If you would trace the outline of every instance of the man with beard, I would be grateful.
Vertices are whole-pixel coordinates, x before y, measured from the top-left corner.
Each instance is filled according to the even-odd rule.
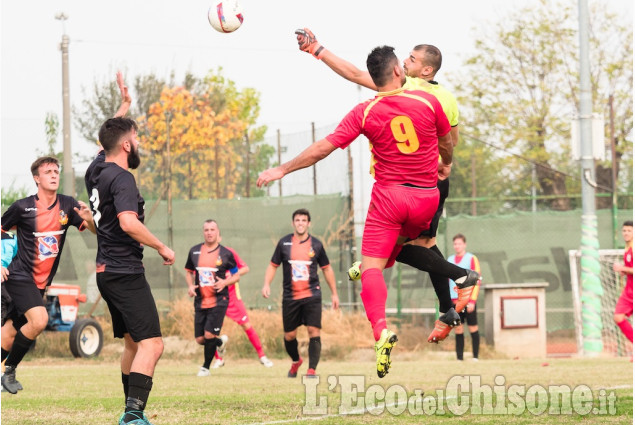
[[[108,120],[100,127],[99,140],[104,150],[103,162],[96,159],[89,169],[85,178],[94,220],[97,231],[98,248],[96,261],[97,283],[99,290],[111,313],[114,338],[124,338],[124,349],[121,360],[122,381],[127,405],[118,423],[149,424],[144,411],[153,384],[152,379],[156,365],[163,351],[163,345],[157,308],[149,285],[146,279],[142,262],[144,246],[155,249],[163,259],[165,265],[171,265],[175,262],[174,252],[149,231],[144,224],[144,201],[137,188],[134,177],[127,169],[137,169],[140,163],[137,136],[137,125],[134,120],[117,116]]]

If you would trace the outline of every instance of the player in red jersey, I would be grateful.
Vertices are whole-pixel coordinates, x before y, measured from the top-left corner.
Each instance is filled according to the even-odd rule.
[[[430,94],[420,91],[403,91],[405,75],[392,47],[384,46],[375,49],[368,55],[367,68],[379,91],[375,98],[357,105],[342,121],[332,134],[314,144],[289,162],[261,173],[257,182],[258,187],[270,183],[293,171],[310,166],[329,155],[337,148],[345,148],[362,133],[370,140],[372,157],[371,164],[375,179],[362,242],[362,290],[361,297],[374,333],[378,377],[385,376],[390,366],[390,354],[398,336],[386,328],[385,309],[387,291],[381,270],[392,265],[389,261],[408,239],[416,239],[430,224],[438,205],[437,175],[447,178],[451,168],[453,147],[449,123],[438,100]],[[417,246],[421,261],[427,264],[430,270],[452,279],[459,285],[474,285],[479,276],[446,261],[427,248]],[[452,313],[458,317],[453,308]],[[442,160],[438,163],[439,154]]]
[[[219,337],[222,326],[229,302],[229,294],[228,287],[234,285],[239,279],[238,269],[232,252],[220,244],[220,231],[216,221],[209,219],[204,222],[203,228],[204,242],[196,245],[190,249],[185,266],[189,297],[194,297],[195,317],[195,338],[197,343],[204,346],[204,362],[196,376],[202,377],[209,376],[211,363],[217,350],[224,351],[225,339]]]
[[[42,297],[47,286],[52,282],[58,267],[65,241],[67,228],[74,225],[81,231],[85,228],[95,232],[92,216],[86,204],[66,195],[57,194],[59,183],[59,163],[57,158],[46,156],[37,159],[31,166],[31,171],[38,190],[36,195],[21,199],[12,204],[2,216],[2,233],[16,228],[19,249],[15,257],[7,268],[2,270],[3,286],[11,297],[13,309],[2,327],[2,360],[5,360],[5,372],[1,380],[3,388],[14,395],[22,387],[16,379],[16,369],[35,339],[45,328],[48,322],[48,316]]]
[[[633,223],[630,219],[629,221],[624,222],[622,229],[622,235],[626,245],[624,256],[624,264],[615,263],[613,266],[614,271],[618,272],[622,275],[626,276],[626,283],[621,295],[617,302],[614,315],[614,320],[622,332],[632,343],[633,341],[633,329],[627,318],[633,315]]]
[[[246,334],[250,342],[256,351],[258,355],[260,363],[267,367],[273,367],[273,362],[266,356],[259,337],[256,331],[252,326],[249,319],[245,305],[240,295],[239,282],[228,286],[229,296],[229,302],[226,313],[226,316],[242,327]],[[234,256],[239,277],[243,276],[249,272],[249,267],[237,253],[233,248],[226,247]],[[212,365],[212,369],[218,368],[224,366],[225,362],[223,356],[225,350],[216,349],[215,359]]]
[[[334,273],[323,245],[321,241],[309,234],[311,218],[309,211],[305,209],[298,209],[292,213],[292,221],[294,232],[285,236],[279,240],[269,265],[265,273],[262,295],[268,299],[270,295],[270,285],[273,280],[278,267],[282,265],[283,281],[283,294],[282,309],[285,349],[293,361],[287,376],[294,379],[303,361],[299,354],[296,336],[298,327],[305,324],[309,337],[309,364],[306,376],[315,377],[315,370],[319,362],[321,351],[321,339],[320,334],[322,314],[322,293],[318,273],[318,266],[322,269],[325,278],[332,293],[331,299],[333,308],[337,309],[339,304]]]

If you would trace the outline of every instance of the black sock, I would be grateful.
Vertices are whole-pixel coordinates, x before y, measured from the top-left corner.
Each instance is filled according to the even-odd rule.
[[[412,245],[404,245],[396,260],[426,272],[433,273],[449,278],[455,281],[467,275],[467,271],[460,267],[447,261],[441,256],[437,255],[434,251],[428,248]]]
[[[441,313],[444,313],[454,306],[451,299],[449,283],[447,278],[435,273],[429,273],[430,279],[438,299],[439,303],[439,309]],[[443,255],[436,245],[435,245],[429,249],[437,254],[440,258],[444,258]]]
[[[124,374],[123,371],[121,375],[122,379],[122,383],[124,391],[125,398],[125,402],[127,402],[128,395],[129,391],[129,379],[130,375],[128,374]]]
[[[314,337],[310,338],[308,351],[309,355],[309,364],[308,369],[316,369],[320,359],[321,349],[321,339],[318,335],[318,337]]]
[[[473,352],[473,356],[474,358],[478,358],[480,342],[480,336],[478,330],[474,332],[471,332],[472,348]]]
[[[10,366],[16,368],[26,354],[30,348],[34,340],[32,340],[24,336],[22,332],[18,331],[15,338],[13,345],[6,359],[5,367]]]
[[[459,360],[463,360],[464,344],[464,334],[457,334],[459,333],[455,334],[456,342],[456,351],[457,359]]]
[[[129,376],[129,395],[127,399],[125,412],[142,411],[145,409],[149,395],[153,385],[152,378],[153,377],[138,373],[131,372]],[[129,415],[127,414],[123,421],[126,422],[139,418],[135,415]]]
[[[219,338],[215,338],[207,339],[207,337],[204,341],[204,362],[203,367],[209,369],[211,363],[213,359],[216,352],[217,347],[223,342]]]
[[[295,362],[299,361],[300,358],[298,350],[298,343],[296,338],[292,339],[294,340],[288,341],[285,338],[284,341],[285,349],[293,361]]]
[[[7,357],[9,353],[9,351],[8,351],[3,348],[1,350],[1,361],[4,361]]]

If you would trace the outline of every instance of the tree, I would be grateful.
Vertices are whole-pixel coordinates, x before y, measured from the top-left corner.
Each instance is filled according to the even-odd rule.
[[[508,184],[501,195],[529,195],[532,183],[530,176],[534,165],[540,195],[555,195],[548,205],[555,210],[564,210],[573,207],[567,194],[580,192],[579,165],[570,159],[570,122],[578,106],[578,68],[579,60],[577,10],[572,2],[540,0],[538,4],[513,12],[503,20],[487,27],[491,32],[478,35],[475,41],[475,54],[467,59],[456,81],[456,91],[462,115],[462,130],[474,139],[482,140],[499,147],[498,154],[492,154],[494,162],[503,157],[506,163],[500,175]],[[632,152],[632,86],[633,70],[632,27],[621,24],[618,17],[609,13],[606,6],[596,3],[592,10],[591,35],[593,100],[595,112],[607,115],[606,100],[610,87],[614,87],[617,120],[616,135],[622,160]],[[479,187],[486,187],[489,195],[495,195],[489,181],[480,183]],[[610,187],[610,182],[598,182]]]
[[[256,125],[259,112],[259,93],[250,87],[239,91],[234,82],[225,78],[220,68],[201,78],[188,73],[185,77],[182,85],[176,84],[172,74],[169,84],[152,74],[131,77],[133,102],[130,114],[139,124],[138,134],[141,144],[142,165],[138,171],[137,178],[146,198],[162,198],[166,188],[167,170],[167,131],[169,122],[170,160],[172,167],[172,193],[174,197],[184,199],[231,198],[235,196],[262,196],[265,192],[255,186],[255,176],[264,169],[274,152],[273,148],[263,144],[266,127]],[[117,84],[113,81],[105,83],[94,82],[91,93],[74,112],[77,117],[75,124],[86,140],[96,144],[98,131],[102,123],[113,115],[120,103]]]

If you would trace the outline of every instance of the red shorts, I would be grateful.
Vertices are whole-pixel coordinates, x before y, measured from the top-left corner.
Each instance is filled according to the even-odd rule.
[[[375,183],[373,188],[362,240],[362,255],[377,258],[389,258],[395,246],[399,236],[415,239],[420,235],[422,231],[428,229],[438,207],[439,199],[439,192],[436,186],[431,188],[420,188],[395,185],[388,186]]]
[[[237,324],[242,325],[247,322],[248,322],[248,318],[246,308],[242,300],[240,299],[231,299],[229,305],[227,309],[226,316],[236,322]]]
[[[626,291],[623,291],[617,302],[615,309],[615,314],[625,314],[627,317],[633,315],[633,298],[626,293]]]

